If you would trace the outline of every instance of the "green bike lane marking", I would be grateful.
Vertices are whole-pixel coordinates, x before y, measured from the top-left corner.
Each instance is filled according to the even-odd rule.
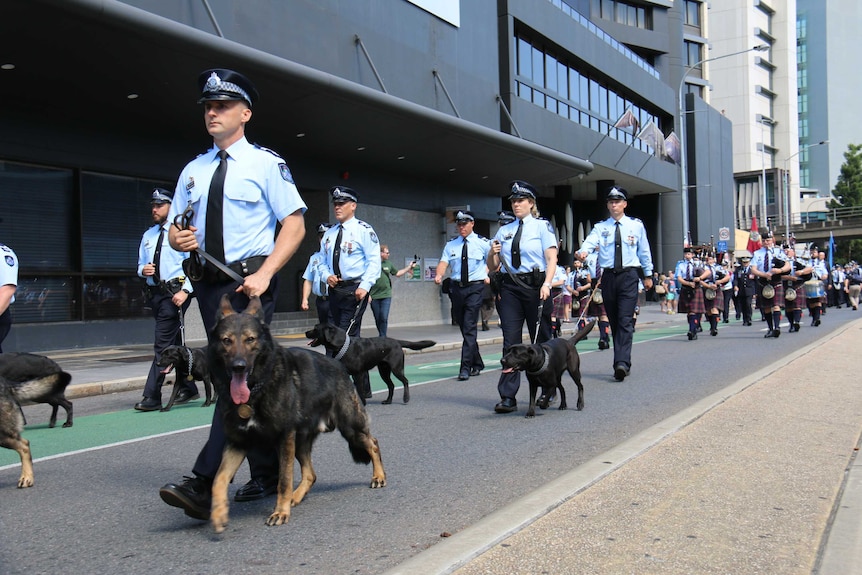
[[[75,418],[75,425],[70,428],[48,428],[49,407],[45,405],[30,416],[31,421],[37,417],[45,418],[38,423],[31,423],[24,427],[23,437],[29,440],[33,459],[38,460],[111,446],[206,427],[211,423],[213,407],[201,408],[202,399],[191,403],[173,407],[169,412],[139,412],[132,409]],[[412,386],[458,376],[459,358],[449,360],[405,366],[405,373]],[[644,330],[635,334],[635,343],[684,334],[681,327]],[[6,449],[0,449],[0,470],[19,466],[20,460],[16,452]],[[578,343],[579,353],[590,353],[597,350],[597,337],[594,330],[589,339]],[[387,389],[376,369],[370,372],[372,389],[377,395]],[[498,369],[501,353],[482,353],[487,370]],[[402,383],[393,377],[396,402]],[[408,363],[415,356],[407,356]]]

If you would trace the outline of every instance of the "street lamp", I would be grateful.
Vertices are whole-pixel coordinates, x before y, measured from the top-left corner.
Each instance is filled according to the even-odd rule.
[[[681,158],[680,171],[680,180],[682,211],[682,217],[683,233],[684,237],[689,229],[688,198],[686,159],[687,138],[685,132],[685,125],[683,91],[685,83],[685,79],[692,70],[704,63],[746,53],[753,51],[765,51],[769,49],[769,45],[763,44],[744,50],[711,58],[702,59],[688,67],[682,76],[680,80],[678,92],[679,98],[679,119],[680,141],[680,154]]]
[[[790,219],[789,208],[789,186],[788,163],[794,158],[803,152],[813,147],[829,144],[829,140],[824,140],[816,143],[803,146],[800,150],[790,156],[784,161],[783,184],[784,195],[785,229],[785,239],[789,238]]]

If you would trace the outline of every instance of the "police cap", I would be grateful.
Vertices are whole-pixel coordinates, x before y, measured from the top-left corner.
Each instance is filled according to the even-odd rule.
[[[259,94],[251,81],[240,73],[227,69],[209,69],[200,74],[198,81],[201,92],[201,97],[197,103],[215,100],[244,100],[250,108],[259,98]]]
[[[329,192],[331,196],[333,204],[351,202],[358,202],[358,193],[354,190],[350,188],[342,186],[331,187]]]
[[[510,200],[522,198],[528,198],[536,201],[536,189],[530,184],[520,180],[515,180],[510,183],[510,194],[508,198]]]
[[[325,223],[320,223],[317,228],[317,232],[322,234],[329,230],[332,226],[332,224],[324,222]]]
[[[154,188],[151,199],[151,204],[158,204],[171,203],[174,193],[173,191],[162,188]]]
[[[626,190],[618,186],[614,186],[609,190],[607,197],[607,201],[616,200],[623,200],[627,201],[627,194]]]
[[[513,222],[516,218],[511,212],[507,211],[501,211],[497,213],[499,223],[504,225]]]
[[[458,223],[468,222],[475,221],[475,218],[472,212],[468,211],[463,211],[459,210],[455,215],[455,221]]]

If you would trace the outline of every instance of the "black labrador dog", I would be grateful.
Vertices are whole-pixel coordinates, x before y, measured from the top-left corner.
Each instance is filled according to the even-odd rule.
[[[304,334],[310,339],[309,345],[313,347],[322,345],[337,359],[343,363],[354,380],[360,374],[376,366],[388,389],[388,398],[381,403],[391,405],[394,392],[394,384],[391,378],[392,373],[403,383],[403,403],[408,403],[410,398],[408,381],[404,373],[404,353],[402,348],[420,350],[433,346],[436,342],[429,340],[415,342],[384,337],[363,338],[359,337],[348,337],[346,331],[332,324],[318,324]]]
[[[179,383],[183,378],[189,381],[202,381],[205,389],[206,399],[202,406],[206,407],[214,403],[212,383],[206,357],[207,348],[195,349],[183,346],[169,346],[160,355],[157,365],[162,368],[161,373],[167,374],[176,369],[176,379],[168,403],[160,410],[164,412],[171,410],[181,387]]]
[[[575,346],[577,342],[585,338],[597,322],[593,320],[587,324],[570,339],[556,338],[541,344],[519,344],[511,346],[501,359],[504,374],[514,371],[525,371],[529,382],[530,401],[526,417],[531,418],[535,416],[536,396],[539,387],[543,388],[542,403],[538,406],[543,409],[547,408],[548,397],[552,394],[554,389],[559,389],[561,411],[567,409],[566,395],[562,382],[562,373],[567,370],[578,388],[577,410],[582,410],[584,405],[583,390],[580,373],[580,360]]]

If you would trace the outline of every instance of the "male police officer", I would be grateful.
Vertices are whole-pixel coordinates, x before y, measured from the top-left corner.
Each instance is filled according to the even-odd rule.
[[[146,291],[155,321],[154,357],[143,393],[144,398],[133,407],[140,411],[155,411],[161,409],[161,389],[166,376],[157,363],[162,352],[171,345],[181,345],[182,314],[188,309],[190,302],[189,296],[193,289],[190,281],[185,276],[182,266],[189,254],[174,250],[166,240],[169,226],[167,219],[174,192],[166,189],[157,188],[152,191],[151,206],[153,226],[144,233],[139,248],[138,275],[146,280]],[[175,404],[181,404],[200,397],[195,382],[177,379],[174,385],[183,386],[175,398]]]
[[[480,354],[477,339],[477,324],[485,285],[488,277],[486,259],[490,246],[489,240],[473,232],[475,217],[471,211],[460,211],[454,216],[459,236],[448,242],[444,248],[435,275],[435,283],[441,284],[447,268],[450,267],[451,283],[450,292],[454,316],[460,328],[463,340],[462,344],[460,368],[458,380],[466,380],[471,376],[477,376],[485,366]]]

